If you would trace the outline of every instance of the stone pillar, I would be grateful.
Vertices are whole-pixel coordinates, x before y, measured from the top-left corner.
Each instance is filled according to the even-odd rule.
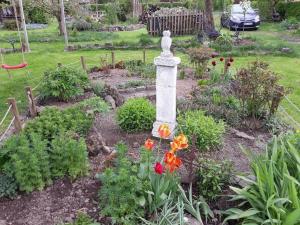
[[[179,57],[174,57],[170,50],[172,42],[169,31],[164,31],[161,45],[163,51],[160,56],[155,58],[154,63],[157,67],[156,72],[156,121],[153,125],[152,135],[159,138],[158,129],[161,124],[168,124],[170,127],[172,133],[170,137],[171,139],[174,135],[176,126],[176,94],[177,72],[177,67],[181,61]]]

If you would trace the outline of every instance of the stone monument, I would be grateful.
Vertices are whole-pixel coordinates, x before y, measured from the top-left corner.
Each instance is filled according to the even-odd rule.
[[[172,43],[171,35],[170,31],[164,31],[162,40],[161,45],[162,51],[161,55],[154,59],[154,63],[156,66],[156,121],[153,125],[152,135],[159,138],[158,129],[161,124],[168,124],[172,132],[170,137],[171,139],[174,135],[176,127],[176,94],[177,72],[177,67],[181,61],[179,57],[174,57],[170,50]]]

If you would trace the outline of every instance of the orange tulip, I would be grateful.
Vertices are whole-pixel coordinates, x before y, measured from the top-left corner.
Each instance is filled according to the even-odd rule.
[[[165,139],[169,137],[171,133],[169,126],[170,125],[164,124],[163,124],[159,126],[158,131],[159,134],[161,138]]]
[[[167,152],[166,154],[165,152],[165,157],[164,162],[167,164],[169,164],[173,162],[176,156],[175,155],[173,152]]]
[[[147,139],[144,145],[145,148],[150,151],[153,149],[154,145],[154,141],[150,139]]]
[[[179,148],[179,144],[178,146],[177,142],[173,141],[175,142],[171,142],[170,144],[171,148],[171,150],[174,154]]]
[[[165,161],[164,159],[165,165],[165,167],[172,173],[181,166],[182,162],[180,158],[176,157],[176,155],[172,152],[167,152],[165,155]]]
[[[188,141],[187,137],[183,134],[180,134],[180,135],[174,138],[174,141],[178,147],[177,149],[179,150],[188,148]]]

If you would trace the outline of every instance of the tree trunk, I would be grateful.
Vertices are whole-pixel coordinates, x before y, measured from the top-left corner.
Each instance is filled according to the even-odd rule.
[[[213,13],[213,1],[211,0],[205,0],[205,32],[211,32],[215,30],[214,20]]]
[[[61,20],[61,18],[60,13],[59,15],[55,15],[56,20],[57,19],[59,27],[59,35],[62,36],[64,35],[63,28]]]

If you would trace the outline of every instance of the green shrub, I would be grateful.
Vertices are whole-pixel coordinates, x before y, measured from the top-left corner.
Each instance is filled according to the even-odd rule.
[[[15,196],[16,196],[17,188],[17,184],[14,178],[5,174],[0,173],[0,198],[4,197],[8,197],[11,198]]]
[[[213,50],[209,48],[205,47],[200,47],[202,48],[194,48],[188,49],[188,54],[190,58],[191,63],[193,63],[196,67],[196,73],[198,77],[202,77],[206,71],[207,69],[208,63],[210,59],[212,54],[213,54]]]
[[[274,114],[276,112],[279,105],[285,94],[285,90],[284,87],[278,84],[279,79],[276,73],[272,72],[269,68],[269,66],[266,62],[256,61],[249,64],[248,67],[240,69],[237,73],[235,81],[234,90],[236,96],[239,100],[242,107],[246,115],[250,116],[254,118],[259,117],[265,114],[270,115]]]
[[[290,2],[284,3],[284,2],[277,4],[276,8],[277,10],[280,14],[282,18],[285,18],[294,17],[298,20],[300,20],[300,2],[296,2],[296,1],[294,2]]]
[[[47,141],[41,139],[41,137],[35,134],[31,134],[30,139],[23,134],[12,138],[4,145],[3,150],[5,153],[5,157],[9,159],[4,165],[4,169],[5,173],[15,178],[20,190],[23,191],[30,192],[36,189],[40,190],[47,185],[51,183],[51,179],[48,155],[46,151],[47,147]]]
[[[190,143],[196,142],[195,144],[200,151],[207,151],[217,147],[222,144],[222,138],[225,131],[225,124],[221,121],[217,122],[210,116],[205,116],[203,111],[187,111],[186,113],[179,115],[178,120],[179,131],[185,134],[188,138]]]
[[[228,185],[230,181],[230,177],[232,173],[232,165],[229,161],[221,162],[220,163],[213,160],[203,159],[202,159],[198,162],[201,166],[197,172],[197,188],[199,192],[199,195],[203,196],[206,200],[215,200],[222,191],[226,185]]]
[[[146,64],[141,60],[131,60],[125,62],[125,67],[131,75],[140,76],[144,78],[155,78],[156,73],[155,72],[155,66],[152,64]]]
[[[144,47],[154,44],[153,43],[153,41],[151,37],[147,34],[142,34],[140,35],[139,44]]]
[[[103,173],[98,176],[102,184],[99,195],[100,197],[100,202],[101,214],[105,216],[109,216],[113,218],[113,223],[122,224],[128,225],[137,224],[137,217],[144,217],[144,209],[139,202],[140,201],[140,197],[145,195],[145,187],[148,185],[142,182],[144,181],[138,177],[138,169],[137,165],[133,165],[126,156],[127,148],[124,144],[117,144],[117,149],[118,155],[116,164],[119,165],[115,168],[110,168],[106,169]]]
[[[88,78],[85,72],[76,69],[65,67],[59,67],[53,70],[46,71],[42,80],[40,88],[39,88],[41,99],[45,99],[54,98],[59,99],[57,100],[67,101],[80,95],[83,94],[85,88],[87,88],[89,84]]]
[[[212,43],[211,47],[215,49],[219,52],[224,52],[231,51],[233,47],[233,41],[231,35],[226,33],[227,34],[222,34]]]
[[[243,224],[278,224],[283,225],[287,224],[296,225],[300,223],[300,194],[299,190],[300,174],[300,149],[288,141],[289,137],[274,137],[273,142],[266,149],[265,154],[258,156],[248,151],[251,161],[251,166],[255,179],[251,180],[243,178],[248,184],[244,189],[233,187],[231,188],[235,193],[232,200],[242,201],[238,208],[230,209],[225,212],[229,216],[225,219],[224,223],[229,220],[237,220]]]
[[[257,5],[259,9],[260,16],[263,21],[270,20],[272,19],[272,2],[268,0],[259,0],[258,2],[257,0]]]
[[[99,97],[94,97],[87,99],[79,103],[77,107],[81,109],[82,110],[86,111],[93,114],[98,113],[106,113],[109,111],[109,107],[108,104]]]
[[[53,177],[56,178],[62,177],[67,174],[69,176],[73,179],[77,178],[75,177],[86,175],[88,171],[88,160],[87,147],[85,143],[84,139],[80,138],[79,140],[75,140],[70,134],[66,134],[63,132],[56,137],[55,137],[51,144],[50,160],[51,164],[51,172]]]
[[[106,12],[105,19],[105,23],[110,24],[116,24],[118,21],[118,13],[120,9],[120,7],[118,3],[116,2],[112,2],[114,3],[109,3],[105,4],[105,14]]]
[[[98,97],[95,97],[84,101],[70,108],[64,110],[60,110],[56,108],[47,108],[35,119],[27,123],[25,129],[18,135],[13,136],[6,141],[0,149],[0,171],[2,171],[8,176],[14,178],[20,190],[30,192],[36,189],[41,189],[50,184],[54,178],[61,177],[67,175],[74,179],[79,176],[85,175],[88,171],[88,167],[87,148],[84,139],[77,136],[85,136],[91,127],[93,120],[93,116],[95,112],[99,113],[108,112],[108,105]],[[85,113],[86,110],[91,113]]]
[[[120,107],[117,111],[117,121],[122,130],[129,132],[135,132],[142,131],[151,130],[153,123],[155,120],[155,108],[151,103],[150,101],[143,98],[138,98],[134,99],[131,99],[125,102],[123,106]]]
[[[93,92],[98,96],[104,98],[105,96],[105,83],[101,81],[96,81],[98,82],[93,82],[91,85]]]
[[[295,17],[291,17],[291,18],[286,19],[281,22],[280,24],[281,28],[286,29],[296,29],[300,27],[300,23]]]
[[[16,21],[14,19],[10,20],[12,19],[7,19],[3,21],[4,28],[10,30],[16,30],[17,28]]]
[[[86,214],[84,213],[78,213],[76,220],[72,223],[66,223],[61,225],[100,225],[99,223],[93,222],[95,221]]]
[[[87,114],[82,110],[77,107],[74,107],[63,110],[58,109],[53,107],[49,107],[42,112],[39,117],[33,120],[28,122],[25,128],[25,133],[37,133],[41,135],[43,139],[52,140],[55,136],[59,134],[61,130],[74,132],[82,136],[85,136],[89,130],[92,124],[93,119],[93,115]]]
[[[46,11],[41,7],[39,7],[25,6],[27,17],[28,20],[32,23],[47,24],[49,20],[49,16]]]
[[[86,20],[82,18],[78,18],[80,19],[76,19],[73,21],[72,22],[70,29],[72,30],[76,29],[78,31],[84,31],[91,30],[92,28],[92,23],[91,23]]]

